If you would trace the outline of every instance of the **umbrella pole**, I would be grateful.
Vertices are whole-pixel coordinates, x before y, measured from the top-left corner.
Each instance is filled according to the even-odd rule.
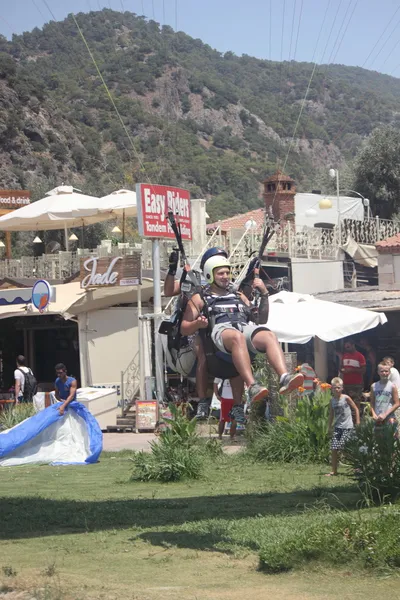
[[[65,250],[68,251],[69,249],[68,231],[67,225],[65,223],[64,227],[65,241]]]
[[[84,225],[82,221],[81,232],[81,247],[83,251],[84,248]]]
[[[122,221],[122,242],[125,243],[125,209],[123,210]]]

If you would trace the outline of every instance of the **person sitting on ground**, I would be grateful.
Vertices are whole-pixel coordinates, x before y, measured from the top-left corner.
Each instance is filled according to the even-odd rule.
[[[353,410],[357,426],[360,422],[360,414],[356,405],[350,397],[343,393],[343,382],[341,378],[335,376],[331,382],[332,397],[331,398],[329,420],[329,431],[331,432],[333,426],[333,432],[331,444],[331,449],[332,471],[326,475],[330,476],[334,476],[338,475],[338,471],[339,451],[343,450],[346,443],[350,438],[354,431],[354,425],[352,415]]]
[[[384,425],[392,426],[397,431],[397,421],[394,413],[400,406],[398,389],[394,383],[389,380],[390,372],[390,366],[382,361],[378,366],[379,381],[372,384],[370,395],[370,403],[372,416],[377,427]]]
[[[243,381],[239,376],[231,380],[227,379],[225,380],[218,378],[214,378],[214,393],[220,402],[221,403],[219,425],[218,430],[219,438],[221,441],[224,432],[226,423],[230,422],[231,424],[229,433],[231,441],[235,440],[236,431],[237,427],[237,423],[232,412],[234,404],[232,384],[234,388],[237,384],[241,390],[242,395],[243,393]]]
[[[267,389],[255,381],[252,370],[250,354],[264,353],[268,361],[280,378],[280,394],[291,392],[303,384],[304,378],[302,374],[288,374],[282,350],[275,335],[264,325],[257,325],[251,321],[250,302],[246,297],[235,290],[231,284],[231,267],[228,259],[222,256],[214,256],[205,261],[203,271],[205,278],[209,285],[204,288],[203,295],[195,294],[187,305],[182,321],[181,330],[183,335],[191,335],[196,332],[211,327],[211,338],[217,352],[231,356],[234,366],[249,390],[249,396],[252,402],[264,399],[268,394]],[[262,280],[256,276],[253,282],[253,288],[259,290],[261,297],[260,311],[262,311],[262,303],[269,295]],[[242,398],[237,391],[233,390],[236,408],[240,409]],[[205,309],[209,318],[203,314]]]
[[[362,394],[364,386],[364,376],[366,369],[366,361],[364,355],[356,350],[354,341],[351,337],[344,341],[344,349],[343,353],[338,353],[340,360],[340,375],[343,380],[345,393],[353,399],[359,410],[362,398]]]
[[[33,397],[36,393],[37,387],[37,383],[32,371],[26,364],[26,358],[22,355],[18,355],[16,359],[16,368],[14,372],[15,390],[15,400],[16,404],[24,402],[33,402]]]
[[[76,379],[71,376],[67,376],[67,367],[62,363],[58,363],[55,367],[57,378],[55,382],[55,394],[57,401],[64,401],[58,408],[60,415],[64,415],[65,411],[70,403],[76,399],[77,383]]]

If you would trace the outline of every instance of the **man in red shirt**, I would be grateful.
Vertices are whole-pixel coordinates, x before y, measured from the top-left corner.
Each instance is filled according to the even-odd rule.
[[[340,355],[340,376],[343,381],[345,394],[351,397],[359,409],[360,407],[360,403],[362,399],[363,386],[364,382],[364,376],[366,369],[366,360],[363,354],[362,354],[355,349],[355,345],[353,339],[347,339],[344,343],[344,352]]]

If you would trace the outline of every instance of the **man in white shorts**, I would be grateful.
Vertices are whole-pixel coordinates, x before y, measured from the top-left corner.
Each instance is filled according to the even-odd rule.
[[[231,356],[234,366],[249,390],[249,397],[252,402],[264,399],[268,394],[267,389],[255,381],[251,365],[251,355],[263,353],[280,378],[280,394],[289,393],[303,384],[304,377],[301,373],[288,374],[283,352],[275,335],[264,325],[257,325],[251,321],[250,301],[242,294],[234,289],[231,284],[231,267],[228,259],[222,256],[213,256],[204,262],[203,271],[204,277],[209,284],[204,290],[202,295],[195,294],[187,306],[182,320],[181,331],[182,335],[192,335],[199,330],[211,327],[211,337],[217,351]],[[260,311],[264,310],[262,304],[268,300],[268,292],[262,280],[258,277],[253,280],[253,287],[261,293]],[[241,405],[241,396],[233,390],[235,405]]]

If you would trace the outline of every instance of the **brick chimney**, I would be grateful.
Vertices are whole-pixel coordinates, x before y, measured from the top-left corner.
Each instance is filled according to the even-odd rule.
[[[277,169],[276,173],[268,178],[263,182],[264,188],[263,196],[267,212],[268,213],[271,206],[275,220],[280,221],[290,221],[294,222],[295,200],[296,188],[295,181]]]

